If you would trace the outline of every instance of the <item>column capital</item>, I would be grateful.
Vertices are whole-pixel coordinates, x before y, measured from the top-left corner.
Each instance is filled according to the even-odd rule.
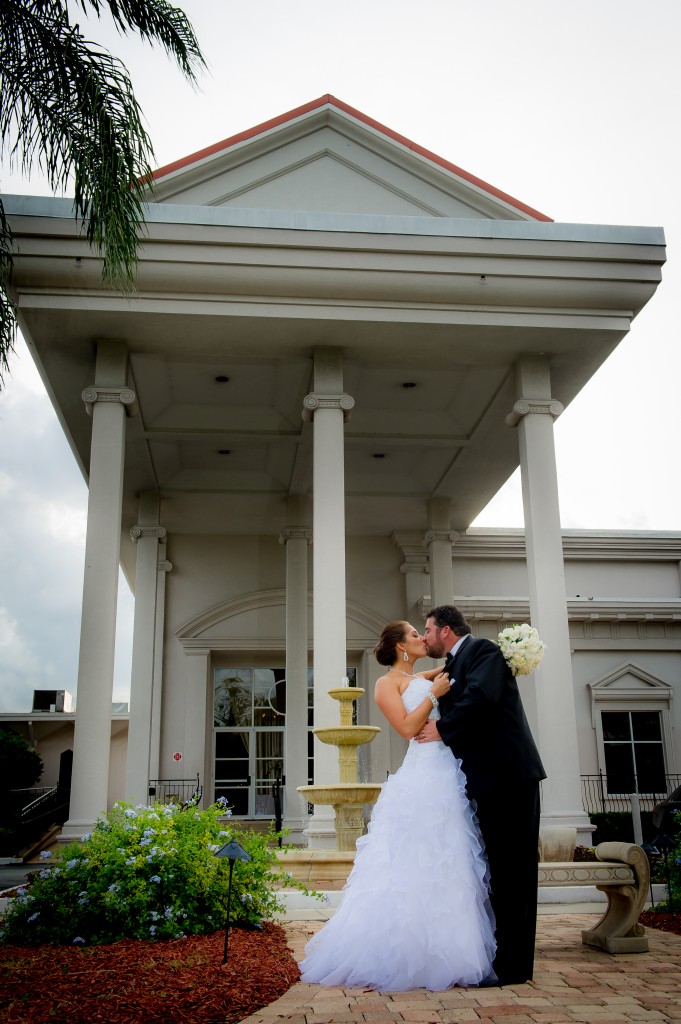
[[[92,415],[93,406],[98,402],[120,403],[124,406],[128,416],[135,416],[138,410],[135,390],[129,387],[106,387],[91,385],[82,390],[81,397],[85,404],[88,415]]]
[[[430,571],[428,555],[424,553],[421,560],[417,562],[413,561],[408,561],[404,562],[400,565],[399,570],[402,575],[406,575],[410,573],[420,573],[429,575]]]
[[[310,544],[312,539],[312,530],[306,527],[294,526],[289,526],[282,529],[279,535],[279,543],[284,545],[290,540],[306,540]]]
[[[312,392],[305,396],[303,400],[303,406],[302,417],[304,421],[308,421],[312,420],[314,413],[319,409],[338,409],[342,411],[344,415],[344,421],[348,420],[355,403],[354,398],[348,394],[323,394]]]
[[[404,560],[400,567],[400,573],[404,575],[411,573],[429,573],[429,556],[422,542],[422,535],[416,531],[396,531],[391,534],[391,540],[401,553]]]
[[[137,524],[130,529],[130,534],[131,540],[135,543],[141,538],[149,537],[154,538],[158,541],[162,540],[167,536],[167,532],[165,528],[159,525],[146,526]]]
[[[173,564],[166,559],[158,562],[158,571],[165,573],[171,572],[173,568]]]
[[[559,401],[549,398],[523,398],[516,401],[511,412],[506,417],[505,422],[508,427],[516,427],[522,418],[529,414],[534,414],[551,415],[554,419],[561,415],[564,410],[564,406]]]
[[[453,544],[459,539],[459,534],[457,531],[449,530],[429,530],[423,535],[422,544],[426,546],[435,541],[448,541]]]

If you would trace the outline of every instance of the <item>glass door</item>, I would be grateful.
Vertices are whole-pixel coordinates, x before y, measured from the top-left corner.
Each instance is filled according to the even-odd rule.
[[[214,799],[225,798],[235,817],[254,818],[277,818],[277,800],[283,801],[284,763],[284,728],[286,708],[286,688],[284,668],[216,668],[214,674]]]

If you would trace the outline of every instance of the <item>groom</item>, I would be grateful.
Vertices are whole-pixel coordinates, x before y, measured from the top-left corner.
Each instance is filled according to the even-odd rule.
[[[497,977],[486,984],[520,984],[532,978],[536,927],[539,813],[539,782],[546,776],[522,706],[516,681],[497,644],[487,639],[471,637],[471,629],[460,610],[450,604],[432,609],[423,635],[430,657],[446,657],[444,669],[452,681],[449,693],[439,699],[440,720],[427,722],[416,738],[422,742],[442,739],[460,761],[467,780],[467,793],[475,806],[490,868],[491,903],[495,914],[497,948],[492,970]]]

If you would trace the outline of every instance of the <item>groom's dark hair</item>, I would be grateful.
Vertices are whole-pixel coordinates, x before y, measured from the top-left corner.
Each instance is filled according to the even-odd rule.
[[[447,626],[458,636],[463,636],[472,632],[471,627],[460,610],[452,605],[440,605],[431,610],[428,614],[428,618],[433,618],[437,627],[440,628]]]

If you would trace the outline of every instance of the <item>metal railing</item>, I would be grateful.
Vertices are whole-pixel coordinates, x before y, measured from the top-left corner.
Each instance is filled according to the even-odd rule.
[[[69,817],[70,790],[66,788],[57,787],[33,787],[28,789],[12,790],[9,794],[8,805],[11,815],[11,830],[13,834],[10,842],[13,854],[17,856],[23,856],[25,851],[54,825],[62,825]]]
[[[185,806],[191,803],[195,805],[199,805],[202,795],[202,789],[198,773],[195,779],[163,779],[149,780],[149,800],[168,804],[172,803]]]
[[[662,801],[681,785],[681,775],[677,774],[666,775],[656,780],[660,787],[654,790],[648,788],[634,776],[616,776],[612,774],[599,773],[598,775],[581,775],[582,798],[585,811],[589,814],[620,812],[626,813],[631,811],[630,793],[638,793],[641,811],[652,811],[653,807]]]
[[[55,802],[59,794],[59,787],[52,787],[45,790],[28,803],[23,805],[21,811],[21,815],[22,819],[32,817],[38,812],[43,809],[47,809],[48,805]]]

